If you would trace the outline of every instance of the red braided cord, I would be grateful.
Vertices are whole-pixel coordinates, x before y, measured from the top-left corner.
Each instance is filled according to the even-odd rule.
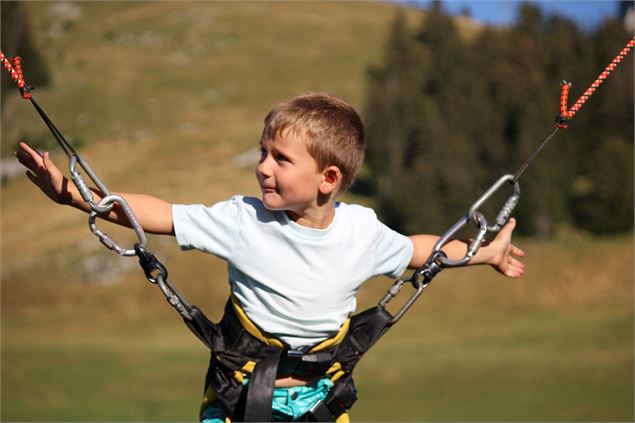
[[[568,113],[567,110],[568,97],[571,84],[564,81],[563,81],[561,85],[560,104],[560,116],[562,116],[566,117]]]
[[[560,113],[558,121],[558,127],[564,130],[567,126],[565,122],[573,118],[574,116],[601,84],[607,79],[610,74],[628,54],[635,45],[635,37],[627,43],[627,44],[589,87],[571,107],[567,111],[567,106],[570,83],[563,82],[561,87],[560,102]]]
[[[29,93],[29,89],[26,85],[23,75],[21,63],[21,57],[17,56],[9,60],[0,50],[0,60],[5,69],[9,74],[12,79],[16,84],[20,91],[23,99],[27,99],[31,98],[31,94]]]

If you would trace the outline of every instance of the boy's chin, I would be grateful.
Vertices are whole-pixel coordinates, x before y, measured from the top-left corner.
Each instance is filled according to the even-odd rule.
[[[278,202],[269,200],[265,194],[261,198],[262,203],[267,210],[274,211],[281,211],[286,210],[284,206]]]

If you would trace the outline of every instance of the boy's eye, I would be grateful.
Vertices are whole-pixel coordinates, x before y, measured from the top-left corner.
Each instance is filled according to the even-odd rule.
[[[285,155],[274,151],[271,154],[274,159],[279,162],[290,162],[289,158]],[[260,161],[262,161],[266,158],[269,153],[267,149],[261,146],[260,151]]]

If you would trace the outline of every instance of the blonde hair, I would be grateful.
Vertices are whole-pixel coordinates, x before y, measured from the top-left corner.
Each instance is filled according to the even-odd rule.
[[[342,181],[338,194],[342,193],[351,186],[363,162],[366,144],[363,123],[354,108],[342,100],[329,94],[321,93],[309,93],[291,99],[276,106],[265,116],[262,140],[273,139],[287,129],[291,129],[301,136],[309,153],[316,161],[320,170],[332,165],[337,166],[342,174]]]

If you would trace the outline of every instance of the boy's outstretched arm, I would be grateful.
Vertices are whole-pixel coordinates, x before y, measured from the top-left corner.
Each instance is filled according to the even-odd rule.
[[[48,152],[42,155],[26,143],[21,142],[15,154],[21,164],[28,169],[27,176],[40,190],[56,203],[71,206],[88,213],[91,209],[84,201],[74,184],[67,179],[52,161]],[[172,235],[174,234],[172,219],[172,204],[159,198],[143,194],[119,193],[129,204],[143,229],[150,233]],[[129,227],[130,223],[125,214],[116,204],[109,214],[99,216],[114,223]],[[103,194],[96,189],[92,189],[95,196],[95,202],[99,202],[103,198]]]
[[[499,272],[508,277],[517,278],[523,275],[525,266],[519,259],[525,256],[524,251],[512,244],[511,239],[516,223],[515,219],[512,218],[497,234],[494,240],[488,243],[484,243],[473,258],[469,262],[470,265],[481,264],[486,264],[490,265]],[[431,253],[433,248],[439,237],[431,235],[415,235],[410,237],[413,243],[414,247],[413,255],[409,267],[412,268],[418,268],[423,265]],[[461,240],[453,240],[446,244],[442,249],[450,259],[459,259],[464,257],[470,242]]]

